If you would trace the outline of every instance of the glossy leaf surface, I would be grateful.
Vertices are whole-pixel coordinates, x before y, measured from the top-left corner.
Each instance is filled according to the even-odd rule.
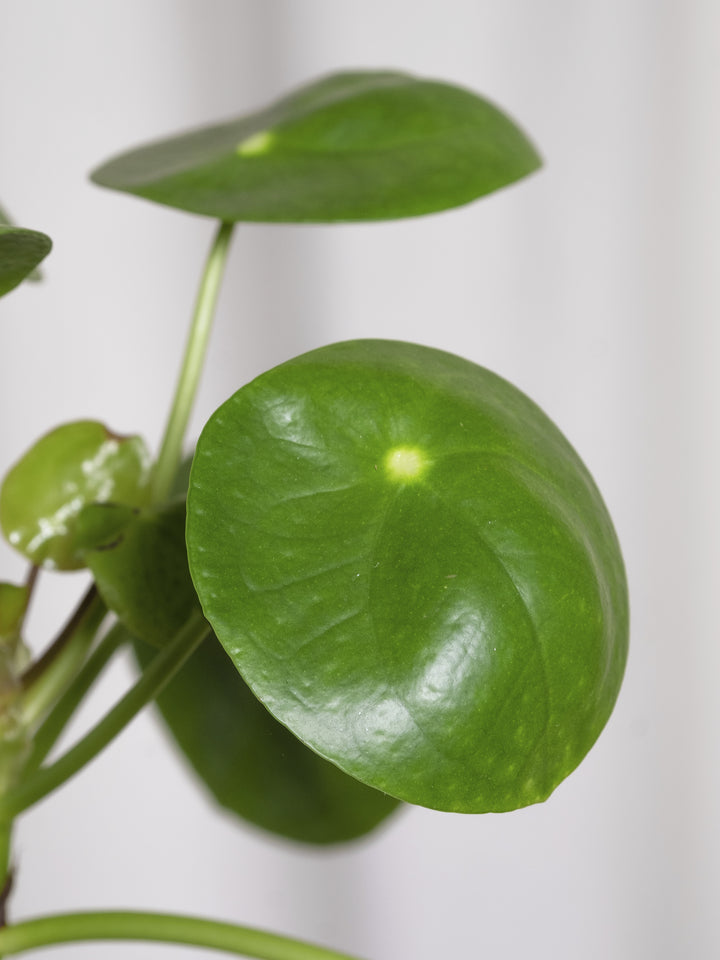
[[[198,602],[188,570],[185,543],[185,502],[184,498],[175,502],[142,510],[129,515],[121,508],[92,505],[83,512],[81,519],[84,527],[102,528],[102,536],[84,534],[83,541],[95,540],[94,548],[83,552],[85,563],[92,572],[103,600],[133,635],[156,647],[165,646],[186,622]],[[119,513],[118,523],[113,525],[112,516]]]
[[[96,183],[184,210],[229,221],[322,222],[389,219],[425,214],[463,204],[511,183],[535,170],[541,161],[525,135],[494,106],[469,91],[448,84],[392,72],[356,72],[326,76],[257,113],[142,147],[111,160],[91,175]]]
[[[357,782],[307,748],[271,717],[248,688],[214,635],[204,642],[156,701],[175,741],[219,804],[255,825],[278,835],[307,843],[330,844],[352,840],[372,830],[396,808],[398,802]],[[147,665],[154,654],[153,648],[139,642],[134,646],[140,665]]]
[[[39,232],[0,223],[0,296],[10,292],[32,273],[53,247],[50,238]]]
[[[357,778],[402,799],[436,808],[467,812],[503,811],[543,800],[581,761],[608,719],[620,687],[627,651],[628,612],[623,564],[611,521],[594,483],[574,450],[543,412],[511,384],[464,359],[428,348],[389,341],[358,341],[322,348],[275,368],[239,391],[213,415],[201,435],[191,476],[187,534],[191,572],[207,618],[246,681],[271,712],[314,749]]]
[[[143,441],[138,436],[122,437],[109,432],[103,424],[93,421],[77,421],[59,427],[42,437],[9,471],[0,490],[0,527],[9,542],[35,564],[64,570],[77,569],[84,565],[75,541],[77,516],[85,505],[92,502],[116,501],[128,505],[141,505],[146,498],[149,479],[150,460]]]

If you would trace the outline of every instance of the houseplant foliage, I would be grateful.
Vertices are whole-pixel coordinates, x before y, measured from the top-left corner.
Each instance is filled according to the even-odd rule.
[[[322,78],[250,116],[176,136],[115,157],[91,175],[101,185],[218,220],[163,441],[154,459],[139,437],[121,437],[94,420],[63,425],[39,440],[10,470],[0,490],[0,528],[31,565],[25,584],[0,584],[0,636],[3,679],[0,817],[7,900],[11,876],[10,836],[14,818],[83,768],[147,703],[155,700],[181,751],[217,801],[252,824],[299,842],[329,844],[362,836],[390,815],[401,801],[465,813],[508,810],[543,800],[581,762],[610,715],[620,687],[627,649],[627,596],[620,549],[601,496],[579,457],[551,421],[517,388],[468,360],[417,344],[366,340],[330,345],[282,364],[242,387],[210,419],[190,460],[183,460],[185,435],[235,221],[332,223],[417,216],[463,204],[515,182],[540,166],[535,148],[508,117],[481,97],[451,85],[387,71],[345,73]],[[147,939],[209,946],[235,954],[282,960],[343,957],[335,952],[255,930],[188,917],[116,912],[39,918],[0,928],[1,956],[72,939]],[[94,585],[42,656],[31,661],[22,640],[24,618],[41,569],[80,569],[89,569]],[[85,737],[50,764],[46,757],[94,680],[121,645],[132,646],[141,672],[136,684]],[[0,226],[0,293],[7,293],[32,273],[51,245],[41,233]]]
[[[28,277],[32,278],[38,265],[50,251],[52,245],[49,237],[37,231],[22,228],[12,225],[6,212],[0,206],[0,296],[7,294]]]

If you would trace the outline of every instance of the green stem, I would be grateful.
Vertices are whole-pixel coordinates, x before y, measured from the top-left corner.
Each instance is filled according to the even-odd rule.
[[[52,705],[71,682],[84,661],[107,611],[94,587],[89,590],[76,610],[60,633],[43,656],[30,667],[22,677],[23,691],[21,705],[23,724],[29,726],[37,722]]]
[[[198,918],[174,915],[122,911],[70,914],[37,918],[0,929],[0,956],[12,955],[45,946],[70,942],[110,940],[158,941],[208,948],[258,960],[354,960],[349,955],[256,929]]]
[[[194,310],[183,362],[159,455],[154,469],[152,494],[154,502],[161,502],[166,499],[170,490],[182,456],[182,445],[201,373],[213,320],[217,298],[232,235],[234,224],[222,222],[219,226],[206,262]]]
[[[25,777],[39,768],[53,747],[93,683],[119,647],[127,638],[127,633],[121,625],[116,623],[103,639],[87,660],[70,685],[43,722],[34,735],[31,755],[23,768],[23,773]]]
[[[37,802],[66,782],[93,759],[113,740],[147,703],[153,700],[209,632],[209,626],[199,612],[192,616],[167,647],[158,654],[136,684],[96,726],[52,765],[42,768],[0,797],[0,822],[10,819]]]

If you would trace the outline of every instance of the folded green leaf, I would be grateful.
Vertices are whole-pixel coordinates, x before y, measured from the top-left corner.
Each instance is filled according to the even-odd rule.
[[[426,214],[463,204],[511,183],[537,169],[541,161],[531,143],[509,118],[487,101],[466,90],[442,82],[421,79],[395,72],[357,72],[331,75],[314,82],[257,113],[145,146],[114,158],[91,174],[95,183],[184,210],[229,221],[322,222],[391,219]]]
[[[504,811],[544,800],[584,757],[608,719],[620,687],[627,651],[628,613],[623,563],[611,521],[588,471],[560,432],[526,396],[501,378],[459,357],[416,345],[384,341],[356,341],[319,349],[275,368],[240,390],[211,417],[199,440],[189,487],[187,540],[191,572],[207,619],[252,690],[275,716],[313,749],[362,781],[410,802],[461,812]]]
[[[157,700],[158,706],[176,742],[218,803],[251,823],[275,834],[308,843],[329,844],[352,840],[372,830],[396,808],[398,802],[345,775],[334,766],[316,755],[273,719],[248,688],[213,635],[204,642]],[[155,654],[152,647],[137,641],[134,648],[140,664],[146,666]]]
[[[77,421],[59,427],[42,437],[9,471],[0,490],[0,527],[9,543],[36,565],[65,570],[77,569],[83,566],[81,551],[75,541],[77,516],[87,503],[113,501],[132,506],[141,505],[147,498],[150,468],[149,455],[141,438],[134,436],[121,437],[112,433],[102,424],[94,421]]]

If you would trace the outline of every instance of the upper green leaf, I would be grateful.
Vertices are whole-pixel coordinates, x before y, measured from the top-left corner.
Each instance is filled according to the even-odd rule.
[[[360,340],[319,349],[273,369],[239,391],[211,417],[199,441],[189,489],[187,538],[191,573],[207,619],[255,694],[301,739],[352,775],[394,796],[431,807],[466,812],[502,811],[541,801],[574,769],[599,735],[618,695],[626,657],[628,617],[623,563],[610,519],[587,469],[553,423],[520,391],[492,373],[456,356],[412,344]]]
[[[94,421],[77,421],[59,427],[42,437],[9,471],[0,490],[0,526],[8,541],[36,565],[68,570],[84,566],[81,551],[75,541],[77,516],[87,503],[112,501],[133,506],[142,504],[147,496],[150,466],[149,455],[141,438],[134,436],[121,437],[112,433],[102,424]]]
[[[31,275],[37,266],[51,250],[52,242],[45,234],[32,230],[17,227],[7,224],[5,216],[0,209],[0,297],[9,292],[17,286],[27,277]]]
[[[395,72],[358,72],[332,75],[318,80],[257,113],[142,147],[111,160],[91,174],[96,183],[174,207],[228,221],[321,222],[391,219],[426,214],[469,202],[535,171],[541,162],[533,146],[509,118],[485,100],[464,89]]]

